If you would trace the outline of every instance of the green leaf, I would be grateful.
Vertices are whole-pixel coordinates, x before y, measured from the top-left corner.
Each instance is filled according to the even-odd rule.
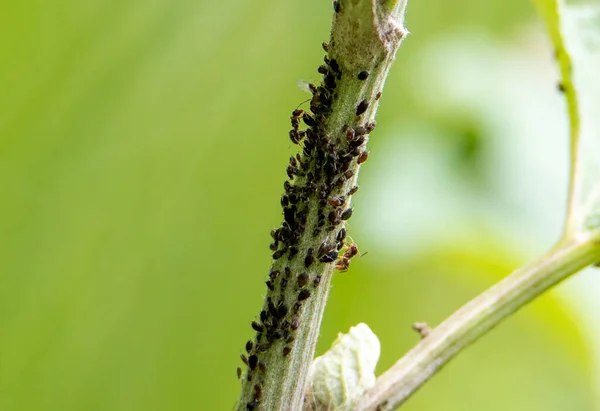
[[[600,74],[600,8],[600,0],[589,0],[571,5],[558,0],[533,0],[546,22],[551,39],[555,49],[561,76],[560,89],[564,91],[570,122],[571,154],[572,160],[569,208],[566,227],[565,237],[569,238],[579,233],[588,232],[600,233]]]

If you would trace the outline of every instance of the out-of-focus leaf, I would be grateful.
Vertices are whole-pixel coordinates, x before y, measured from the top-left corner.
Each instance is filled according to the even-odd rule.
[[[565,4],[559,0],[534,0],[547,25],[554,46],[562,78],[560,87],[564,92],[569,112],[572,158],[572,168],[570,202],[566,236],[571,235],[579,231],[600,229],[600,143],[600,78],[597,73],[600,72],[600,0],[589,0],[575,4]]]

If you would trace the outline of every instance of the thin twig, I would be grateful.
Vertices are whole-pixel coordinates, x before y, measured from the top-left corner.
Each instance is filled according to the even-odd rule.
[[[452,358],[511,314],[553,286],[580,270],[600,260],[600,241],[589,234],[585,237],[569,242],[563,242],[534,263],[519,269],[462,307],[432,331],[420,343],[377,379],[375,386],[368,391],[355,408],[360,411],[374,411],[393,410],[402,404]]]

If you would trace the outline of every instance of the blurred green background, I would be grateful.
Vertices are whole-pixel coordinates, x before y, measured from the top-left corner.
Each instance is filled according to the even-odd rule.
[[[281,222],[279,202],[288,157],[295,152],[287,137],[289,114],[307,95],[296,86],[297,80],[316,80],[332,12],[330,1],[281,2],[157,0],[24,1],[0,2],[0,411],[123,411],[230,410],[235,404],[240,384],[235,375],[244,342],[253,334],[249,324],[261,307],[269,263],[269,231]],[[532,5],[527,0],[411,0],[405,24],[412,33],[402,45],[381,101],[377,129],[372,136],[370,161],[363,166],[349,233],[367,255],[355,261],[348,273],[336,275],[318,349],[322,354],[338,333],[361,321],[369,324],[382,342],[381,373],[419,339],[409,326],[417,320],[435,324],[472,297],[552,244],[560,231],[566,193],[567,144],[564,105],[555,87],[557,76],[550,47]],[[557,410],[598,410],[598,344],[580,305],[588,288],[584,274],[518,313],[450,364],[405,405],[405,410]]]

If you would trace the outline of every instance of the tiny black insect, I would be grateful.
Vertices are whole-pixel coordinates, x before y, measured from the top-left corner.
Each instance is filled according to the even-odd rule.
[[[379,100],[382,94],[381,92],[378,92],[375,97],[375,100]]]
[[[248,364],[251,370],[253,370],[256,368],[258,361],[258,357],[255,355],[251,355],[248,359]]]
[[[350,196],[354,194],[358,191],[359,187],[358,186],[354,186],[348,191],[348,195]]]
[[[284,255],[287,250],[286,249],[282,249],[273,253],[272,257],[275,261],[276,260],[280,258]]]
[[[337,242],[343,242],[346,237],[347,233],[346,229],[344,228],[342,228],[338,233],[336,238]]]
[[[367,71],[362,71],[357,75],[358,80],[366,80],[368,78],[369,74]]]
[[[308,283],[309,279],[309,275],[307,273],[303,273],[299,275],[298,275],[297,279],[298,285],[299,287],[303,287]]]
[[[296,315],[295,317],[293,317],[290,328],[293,330],[296,330],[299,326],[299,319]]]
[[[298,301],[303,301],[309,298],[311,294],[309,290],[307,289],[302,289],[298,295]],[[336,253],[337,255],[337,252]]]
[[[269,276],[271,280],[276,280],[280,272],[277,270],[272,270],[274,271],[270,271]]]
[[[237,378],[240,379],[242,375],[242,369],[239,367],[237,367]]]
[[[240,356],[241,360],[245,363],[244,364],[248,365],[249,364],[248,361],[247,357],[243,354],[240,354]]]
[[[338,256],[338,251],[334,249],[335,250],[330,251],[321,257],[320,260],[321,262],[326,263],[333,262]]]
[[[254,387],[255,394],[255,398],[256,400],[260,400],[262,394],[262,390],[260,386],[261,385],[255,384]]]
[[[263,332],[264,330],[264,326],[260,324],[255,321],[254,320],[251,324],[252,328],[256,331],[259,332]]]
[[[304,113],[303,117],[302,117],[306,125],[310,127],[314,127],[318,125],[317,124],[313,117],[306,113]]]
[[[284,303],[277,308],[277,318],[279,318],[280,319],[285,317],[285,316],[288,312],[288,308]]]
[[[335,13],[339,13],[340,11],[340,2],[337,0],[335,0],[333,3],[334,11]]]
[[[269,290],[274,291],[274,285],[272,281],[269,280],[265,282],[265,283],[269,289]]]
[[[289,355],[291,351],[291,347],[286,346],[286,347],[283,348],[283,356],[285,357]]]
[[[322,275],[317,275],[314,280],[314,286],[317,287],[320,283],[322,277],[320,276]]]
[[[356,115],[359,116],[363,114],[368,108],[369,104],[366,100],[362,100],[358,105],[356,109]]]
[[[331,197],[328,199],[328,203],[332,206],[334,207],[338,207],[342,205],[346,199],[342,196],[339,197]]]
[[[341,218],[344,220],[347,220],[352,216],[353,210],[352,208],[348,208],[341,214]]]
[[[253,342],[249,340],[248,342],[247,340],[246,347],[245,345],[246,350],[249,354],[251,353],[254,347],[253,344]]]
[[[340,68],[338,63],[337,60],[333,59],[330,59],[329,62],[329,64],[333,71],[340,73]]]
[[[307,251],[307,254],[304,261],[305,265],[306,268],[310,267],[313,264],[314,260],[314,253],[313,248],[309,248]]]
[[[286,340],[286,344],[287,342],[288,344],[293,342],[295,341],[295,337],[291,336]]]
[[[264,343],[266,344],[261,344],[257,346],[257,350],[260,352],[266,352],[270,346],[271,345]]]

